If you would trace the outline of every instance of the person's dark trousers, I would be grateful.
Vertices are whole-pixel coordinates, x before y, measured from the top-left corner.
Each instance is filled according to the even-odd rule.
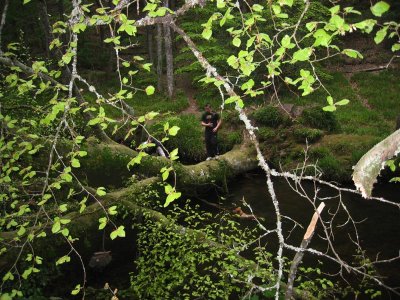
[[[218,153],[217,138],[217,134],[211,133],[213,134],[207,134],[206,132],[205,137],[206,149],[207,153],[207,157],[214,157],[219,154]]]

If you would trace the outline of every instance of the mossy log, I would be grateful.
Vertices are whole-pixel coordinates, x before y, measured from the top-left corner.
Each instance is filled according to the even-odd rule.
[[[128,169],[127,164],[139,153],[123,145],[115,143],[101,143],[89,142],[86,147],[88,154],[86,157],[81,159],[81,167],[78,171],[82,178],[86,178],[89,186],[112,186],[116,187],[120,186],[133,175],[138,175],[147,177],[160,176],[160,168],[171,166],[171,161],[167,158],[149,155],[142,158],[141,163]],[[175,161],[172,164],[176,172],[178,188],[182,191],[187,192],[192,191],[194,187],[200,189],[203,187],[212,184],[223,184],[226,180],[245,172],[255,169],[258,165],[255,150],[249,145],[241,145],[215,159],[192,165],[184,165]]]

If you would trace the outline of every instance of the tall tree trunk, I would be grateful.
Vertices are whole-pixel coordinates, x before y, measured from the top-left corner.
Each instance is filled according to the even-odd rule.
[[[171,99],[174,93],[174,78],[173,59],[172,40],[172,36],[170,28],[168,24],[163,24],[164,28],[165,49],[166,57],[166,63],[167,85],[167,89],[168,97]],[[168,0],[165,0],[165,6],[168,7],[169,5]]]
[[[146,29],[147,36],[147,40],[148,52],[150,64],[151,62],[154,67],[155,60],[154,62],[153,44],[153,34],[154,30],[153,26],[148,26]]]
[[[64,19],[64,5],[63,1],[65,0],[58,0],[57,7],[58,9],[59,19],[62,20]]]
[[[162,67],[163,63],[162,46],[162,42],[163,28],[161,24],[157,24],[157,87],[158,91],[162,91]]]
[[[49,22],[48,17],[48,13],[46,0],[41,0],[37,2],[38,10],[39,10],[40,22],[43,27],[44,39],[44,45],[46,56],[46,57],[50,57],[50,53],[49,46],[51,40],[50,33],[51,28]]]

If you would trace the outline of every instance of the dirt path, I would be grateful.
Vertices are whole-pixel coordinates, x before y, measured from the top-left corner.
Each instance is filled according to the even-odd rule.
[[[189,79],[183,78],[178,81],[177,87],[183,90],[188,98],[189,104],[188,108],[186,108],[183,112],[182,110],[182,114],[190,114],[199,115],[202,113],[201,112],[196,101],[194,96],[195,92],[195,91],[192,87],[191,81]]]
[[[360,94],[360,89],[358,85],[355,81],[351,80],[353,73],[344,73],[344,75],[348,81],[350,85],[355,92],[357,99],[363,106],[369,110],[373,109],[372,108],[367,99],[363,98]]]

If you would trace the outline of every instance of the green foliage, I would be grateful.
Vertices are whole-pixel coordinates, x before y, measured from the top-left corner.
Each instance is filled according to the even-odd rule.
[[[191,161],[199,161],[205,159],[205,151],[203,139],[203,129],[200,123],[200,119],[194,115],[181,115],[174,117],[168,117],[163,121],[164,125],[167,121],[171,126],[178,126],[180,130],[178,135],[170,137],[169,140],[164,143],[167,149],[172,149],[179,148],[181,159]],[[163,125],[160,123],[151,126],[150,131],[157,137],[161,137],[163,132]]]
[[[337,131],[339,128],[339,124],[334,114],[330,112],[323,111],[321,107],[317,106],[316,107],[308,108],[304,110],[301,118],[301,123],[308,126],[319,129],[325,130],[331,132]]]
[[[162,225],[154,221],[146,220],[142,225],[138,225],[140,232],[138,242],[138,249],[141,254],[137,261],[137,273],[132,274],[132,287],[139,299],[189,299],[197,297],[211,299],[228,299],[230,296],[244,294],[247,276],[251,272],[266,285],[273,275],[271,268],[271,255],[264,252],[260,249],[260,254],[256,259],[259,264],[257,270],[250,268],[243,259],[238,258],[237,253],[245,249],[246,241],[250,241],[256,232],[248,229],[240,229],[237,222],[231,221],[227,215],[213,217],[208,213],[201,212],[198,206],[194,207],[187,205],[183,209],[175,208],[173,213],[168,217],[169,223]],[[178,218],[184,221],[186,229],[177,230],[177,224],[175,223]],[[230,248],[207,242],[207,240],[217,242],[218,237],[218,243],[229,245],[237,245]]]
[[[293,134],[295,138],[298,142],[305,143],[306,139],[309,143],[313,143],[319,140],[323,135],[323,131],[322,131],[318,129],[308,128],[300,127],[302,128],[295,128],[293,132]]]
[[[252,115],[252,116],[257,123],[258,124],[275,128],[285,123],[287,120],[284,115],[280,112],[278,108],[271,106],[267,106],[256,110]]]
[[[133,136],[138,128],[146,129],[158,113],[148,112],[156,107],[157,112],[180,112],[188,106],[187,98],[180,92],[174,102],[160,93],[154,94],[156,76],[151,64],[138,55],[144,48],[136,48],[145,38],[137,32],[135,14],[75,1],[60,1],[66,9],[61,18],[55,17],[58,13],[39,11],[44,1],[9,1],[10,8],[2,35],[1,60],[10,66],[1,70],[2,85],[10,90],[1,96],[0,177],[0,199],[2,206],[0,230],[10,236],[0,250],[2,254],[18,249],[17,261],[11,262],[2,279],[6,286],[5,295],[20,296],[20,291],[13,289],[20,277],[25,280],[40,272],[43,259],[30,246],[47,235],[67,241],[70,253],[76,250],[71,245],[79,238],[70,235],[71,212],[76,217],[85,212],[87,201],[95,199],[101,204],[111,184],[97,181],[88,190],[86,184],[90,175],[84,163],[96,165],[96,158],[109,159],[110,164],[127,160],[127,156],[105,151],[92,155],[85,163],[86,149],[83,140],[99,142],[88,137],[94,133],[105,140],[100,130],[118,131],[122,122],[127,128],[126,139]],[[217,0],[216,7],[211,2],[191,10],[177,22],[197,44],[196,54],[203,55],[212,65],[207,71],[207,96],[200,99],[199,103],[212,102],[215,108],[220,105],[219,95],[240,106],[277,87],[291,85],[292,91],[309,97],[299,101],[315,98],[331,112],[338,106],[348,104],[350,109],[361,108],[346,96],[326,96],[317,63],[337,54],[360,59],[363,55],[354,49],[342,49],[337,38],[356,30],[375,34],[375,42],[380,43],[395,36],[399,24],[361,17],[358,23],[352,23],[352,16],[360,13],[352,7],[331,6],[330,2],[312,2],[309,8],[304,1],[279,0],[268,3],[255,3],[245,12],[234,2]],[[135,279],[135,287],[140,296],[152,298],[227,298],[234,293],[254,288],[246,285],[249,274],[236,254],[246,250],[258,235],[241,229],[225,216],[209,223],[204,216],[185,207],[186,216],[171,216],[171,225],[161,229],[160,224],[148,221],[140,227],[139,247],[142,255],[138,261],[139,273]],[[195,116],[172,117],[158,129],[170,150],[170,164],[160,169],[163,181],[169,179],[176,159],[181,156],[193,161],[204,158],[202,130]],[[187,45],[182,47],[182,36],[176,39],[180,55],[176,59],[177,73],[190,72],[197,82],[204,75],[204,62],[196,60]],[[274,277],[272,256],[261,249],[251,249],[256,253],[255,262],[260,269],[256,279],[266,288]],[[306,111],[302,119],[306,125],[330,131],[338,130],[336,120],[319,109],[315,111]],[[255,112],[254,117],[260,124],[276,128],[285,124],[286,120],[275,107],[267,107]],[[119,213],[114,206],[106,208],[100,205],[104,215],[98,221],[100,230],[112,225],[110,239],[126,236],[124,225],[113,223],[110,217]],[[344,169],[341,159],[329,152],[320,154],[320,165],[331,178],[341,177]],[[172,12],[159,2],[149,1],[141,11],[150,18],[164,16]],[[91,84],[96,81],[81,75],[82,68],[107,70],[99,90]],[[227,149],[241,140],[240,134],[223,132],[221,145]],[[163,184],[167,206],[181,195],[171,183]],[[144,164],[147,146],[142,144],[136,157],[128,159],[128,167]],[[371,7],[372,17],[385,14],[390,5],[380,0]],[[387,130],[396,102],[392,102],[385,110],[385,122],[375,132]],[[178,218],[199,231],[181,234],[173,223]],[[55,39],[45,46],[50,34],[43,34],[47,16],[53,16],[55,23],[50,25]],[[378,115],[363,109],[363,121],[377,123],[383,120]],[[197,243],[205,236],[211,240],[227,244],[233,248],[210,247],[208,243]],[[108,28],[111,32],[96,42],[92,37],[101,28]],[[83,294],[85,279],[81,283],[75,282],[71,295]],[[111,173],[103,164],[95,170],[121,181],[122,177]],[[64,253],[52,261],[59,265],[70,262],[70,256]],[[346,131],[350,132],[357,120],[348,116]],[[127,106],[122,100],[134,107],[134,116],[120,109]],[[13,105],[28,105],[22,113],[15,112]],[[201,229],[190,222],[205,222],[209,225]],[[43,60],[53,54],[60,49],[61,57]],[[322,279],[315,281],[323,288],[330,283]],[[340,145],[334,151],[343,153],[348,145]],[[281,131],[278,137],[281,141],[287,137],[287,132]],[[397,41],[391,48],[394,53],[400,49]],[[214,67],[223,77],[215,80]],[[334,83],[339,94],[342,88],[339,81]],[[223,85],[234,88],[238,94],[231,90],[222,90]],[[29,262],[20,269],[19,259]],[[19,67],[16,60],[20,60],[28,69]],[[316,131],[299,134],[316,136]],[[22,28],[26,32],[18,33],[14,28]],[[270,133],[261,131],[261,136],[268,137]],[[118,5],[121,1],[113,0],[112,5]],[[372,290],[368,295],[377,296]]]

